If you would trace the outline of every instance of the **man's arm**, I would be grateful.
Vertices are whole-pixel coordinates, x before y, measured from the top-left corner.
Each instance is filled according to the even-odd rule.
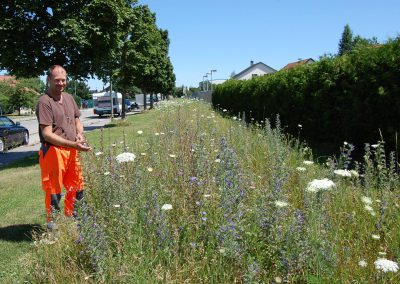
[[[83,125],[78,117],[75,118],[76,132],[76,141],[81,142],[86,142],[86,139],[84,137],[84,129]]]
[[[52,126],[50,125],[40,125],[41,130],[44,140],[54,145],[59,146],[73,148],[75,148],[80,151],[88,151],[91,149],[90,147],[83,144],[82,145],[83,141],[71,141],[63,138],[57,135],[52,132]]]

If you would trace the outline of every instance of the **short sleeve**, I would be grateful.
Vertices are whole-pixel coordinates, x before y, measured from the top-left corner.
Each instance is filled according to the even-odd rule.
[[[52,125],[53,123],[53,116],[52,112],[51,105],[47,103],[40,100],[37,106],[37,113],[38,121],[40,125]]]

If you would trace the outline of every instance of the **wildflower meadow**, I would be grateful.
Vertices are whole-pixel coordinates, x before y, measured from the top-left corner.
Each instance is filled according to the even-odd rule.
[[[155,109],[143,114],[147,124],[135,124],[134,121],[97,131],[96,135],[87,135],[94,151],[82,155],[85,175],[85,198],[77,205],[79,217],[75,220],[58,219],[59,231],[36,237],[34,254],[29,265],[30,282],[51,283],[400,283],[399,265],[400,259],[400,191],[399,168],[395,153],[386,153],[383,140],[373,145],[365,144],[364,160],[356,162],[351,159],[352,144],[345,142],[341,146],[341,156],[323,160],[313,156],[312,150],[299,140],[284,133],[278,119],[273,130],[269,121],[247,125],[240,116],[230,116],[227,110],[213,110],[210,105],[198,101],[178,99],[160,103]]]

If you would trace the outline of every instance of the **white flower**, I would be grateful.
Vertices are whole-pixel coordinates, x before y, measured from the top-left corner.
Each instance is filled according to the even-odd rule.
[[[97,152],[96,151],[95,156],[99,156],[103,154],[103,152]]]
[[[212,196],[209,194],[205,194],[204,197],[207,198]]]
[[[109,173],[108,171],[104,173],[105,176],[110,175],[110,171]]]
[[[234,115],[233,120],[237,120],[237,117],[235,116]]]
[[[176,158],[176,155],[172,154],[170,154],[168,155],[172,158]]]
[[[220,163],[222,161],[219,159],[215,159],[216,164],[217,163]]]
[[[223,112],[227,112],[227,109],[223,109]]]
[[[366,267],[367,266],[367,262],[364,260],[360,260],[358,263],[358,265],[362,267]]]
[[[288,206],[288,203],[283,201],[275,201],[274,203],[276,207],[282,207],[280,208]]]
[[[343,143],[344,145],[348,145],[348,142],[344,141]]]
[[[376,144],[371,145],[372,148],[376,148],[380,145]]]
[[[334,174],[344,177],[351,177],[351,175],[350,171],[346,170],[347,169],[341,170],[343,169],[337,169],[339,170],[334,170]]]
[[[376,240],[379,240],[380,238],[380,236],[375,234],[372,234],[371,237]]]
[[[116,156],[116,159],[118,163],[133,162],[136,157],[133,153],[125,152],[123,153],[122,153]]]
[[[154,171],[153,170],[153,168],[149,167],[146,169],[150,172]]]
[[[308,160],[304,161],[303,160],[303,164],[307,165],[311,165],[315,162],[311,161],[306,161]]]
[[[369,205],[365,205],[364,209],[365,207],[365,210],[372,212],[373,210],[373,208]]]
[[[172,208],[173,208],[171,204],[164,204],[161,208],[161,210],[167,211],[168,210],[172,210]]]
[[[110,146],[115,147],[116,147],[116,144],[114,143]]]
[[[350,170],[351,175],[355,177],[359,177],[359,173],[358,172],[354,170]]]
[[[302,125],[300,124],[297,125],[299,126],[297,127],[302,128]]]
[[[136,131],[138,132],[136,133],[140,135],[144,133],[143,132],[142,130],[138,130],[140,131]]]
[[[309,183],[307,189],[305,189],[309,192],[317,192],[323,190],[329,190],[336,185],[335,184],[333,181],[332,181],[326,178],[325,178],[321,180],[316,179]]]
[[[399,268],[398,264],[396,262],[383,258],[379,258],[374,262],[375,266],[376,269],[385,272],[397,272]]]
[[[120,205],[118,204],[112,205],[116,208],[120,208]]]
[[[362,196],[361,199],[364,204],[368,205],[372,205],[372,199],[368,197],[364,196]]]
[[[159,136],[159,133],[155,133],[156,136]]]
[[[300,172],[302,172],[306,171],[306,168],[304,167],[297,167],[296,170]]]
[[[144,153],[141,153],[142,156],[146,156],[148,154]]]

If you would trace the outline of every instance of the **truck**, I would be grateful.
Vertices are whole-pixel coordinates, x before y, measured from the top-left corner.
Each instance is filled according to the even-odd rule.
[[[100,117],[105,114],[111,114],[111,104],[110,93],[108,90],[107,92],[103,92],[95,93],[92,94],[93,102],[93,111],[95,115],[99,115]],[[120,116],[122,112],[122,94],[114,91],[112,91],[112,101],[113,111],[114,115],[116,115]]]

